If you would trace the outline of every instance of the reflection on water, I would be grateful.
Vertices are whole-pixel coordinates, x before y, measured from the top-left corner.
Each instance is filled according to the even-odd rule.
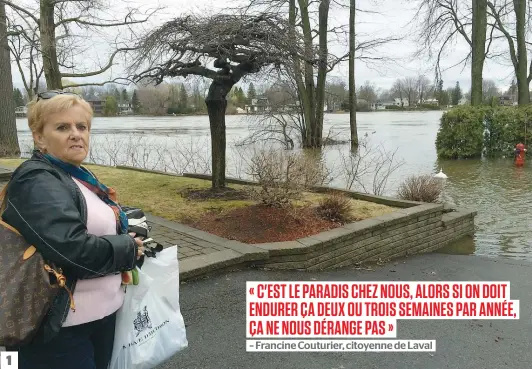
[[[381,112],[357,114],[359,137],[368,132],[374,144],[381,144],[391,150],[397,150],[397,159],[404,160],[405,164],[389,178],[386,195],[395,195],[397,187],[408,175],[437,173],[442,168],[447,177],[445,195],[448,200],[458,206],[477,210],[476,233],[473,239],[465,239],[440,251],[492,256],[496,255],[514,258],[532,259],[532,219],[529,213],[532,203],[532,173],[529,162],[522,168],[513,167],[511,159],[442,161],[437,160],[435,145],[441,111],[424,112]],[[176,147],[193,146],[201,151],[188,150],[191,156],[209,165],[210,147],[208,118],[204,116],[189,117],[138,117],[96,118],[93,123],[92,138],[95,142],[111,140],[129,140],[138,145],[162,145],[165,149],[156,152],[168,155]],[[234,176],[242,165],[241,158],[236,158],[229,153],[233,150],[232,143],[245,138],[254,122],[253,117],[241,116],[228,116],[226,120],[227,126],[228,158],[228,174]],[[324,133],[338,140],[349,139],[349,114],[325,114]],[[341,157],[349,152],[349,145],[339,145],[326,148],[323,155],[329,166],[340,170],[340,174],[330,185],[344,187],[346,178],[342,175]],[[20,141],[24,144],[31,141],[31,136],[25,119],[17,119]],[[145,137],[141,142],[135,137],[140,134]]]
[[[492,160],[469,160],[440,162],[450,179],[446,187],[446,194],[456,206],[471,208],[477,210],[475,242],[477,246],[475,253],[485,255],[501,255],[514,258],[530,258],[530,251],[532,244],[532,219],[530,215],[530,208],[532,204],[532,174],[529,161],[524,167],[513,167],[511,159],[494,159]]]
[[[439,253],[459,255],[471,255],[475,254],[476,249],[475,248],[475,241],[474,237],[469,236],[466,236],[436,251]]]

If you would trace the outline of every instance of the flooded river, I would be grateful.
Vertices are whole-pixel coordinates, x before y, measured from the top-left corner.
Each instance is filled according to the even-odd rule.
[[[532,172],[529,159],[524,168],[514,168],[511,159],[443,161],[438,161],[434,142],[437,134],[441,112],[377,112],[357,114],[359,135],[369,134],[371,147],[381,146],[389,152],[395,151],[394,163],[403,162],[401,166],[389,176],[383,194],[394,196],[399,183],[410,175],[437,173],[441,167],[448,176],[445,189],[446,198],[455,205],[477,210],[476,235],[473,244],[457,245],[457,252],[532,260],[532,217],[528,211],[532,205]],[[96,118],[93,123],[92,141],[94,149],[91,156],[93,161],[105,164],[125,164],[178,172],[207,172],[210,168],[210,147],[208,118],[204,116],[192,117],[136,117]],[[228,176],[246,178],[241,147],[233,145],[247,137],[254,122],[252,118],[245,116],[227,116]],[[328,167],[333,169],[334,175],[331,185],[345,188],[348,179],[345,159],[349,157],[349,145],[335,145],[327,148],[323,154]],[[349,116],[345,114],[326,114],[323,134],[338,140],[349,139]],[[25,119],[18,119],[17,124],[23,149],[29,144],[30,136]],[[366,183],[371,193],[371,178],[367,178]],[[362,190],[354,185],[353,190]]]

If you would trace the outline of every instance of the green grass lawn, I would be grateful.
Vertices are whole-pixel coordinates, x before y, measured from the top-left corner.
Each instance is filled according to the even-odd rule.
[[[198,201],[189,200],[181,196],[181,192],[188,189],[208,189],[211,185],[210,181],[182,177],[148,173],[131,170],[93,165],[86,165],[86,167],[95,173],[104,184],[115,189],[118,193],[119,202],[124,205],[142,208],[146,212],[174,221],[183,222],[200,218],[204,214],[209,211],[224,212],[254,204],[252,200],[231,200],[213,199]],[[353,215],[359,219],[369,218],[392,212],[395,208],[369,202],[352,199]],[[302,200],[297,204],[315,203],[325,195],[310,193],[305,193]],[[19,159],[0,159],[0,166],[15,168],[25,160]],[[245,186],[230,184],[231,188],[241,189]]]

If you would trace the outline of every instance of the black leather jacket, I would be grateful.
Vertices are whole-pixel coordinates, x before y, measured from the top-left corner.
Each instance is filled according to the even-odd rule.
[[[2,216],[4,221],[17,229],[28,242],[34,245],[46,261],[50,262],[63,269],[69,289],[74,293],[77,280],[99,277],[133,269],[136,265],[137,245],[129,234],[98,237],[87,233],[87,206],[83,195],[77,185],[67,173],[47,160],[41,153],[35,151],[31,159],[27,160],[15,170],[7,189],[7,206]],[[70,300],[68,293],[65,289],[61,289],[43,322],[33,342],[42,343],[50,341],[59,331],[69,312]]]

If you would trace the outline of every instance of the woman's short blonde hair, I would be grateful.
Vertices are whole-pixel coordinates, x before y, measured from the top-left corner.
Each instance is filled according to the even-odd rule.
[[[43,128],[49,115],[65,111],[78,104],[87,114],[87,121],[89,129],[90,129],[93,116],[93,109],[89,103],[79,96],[66,94],[60,94],[49,99],[34,100],[28,104],[28,124],[32,133],[42,133]]]

